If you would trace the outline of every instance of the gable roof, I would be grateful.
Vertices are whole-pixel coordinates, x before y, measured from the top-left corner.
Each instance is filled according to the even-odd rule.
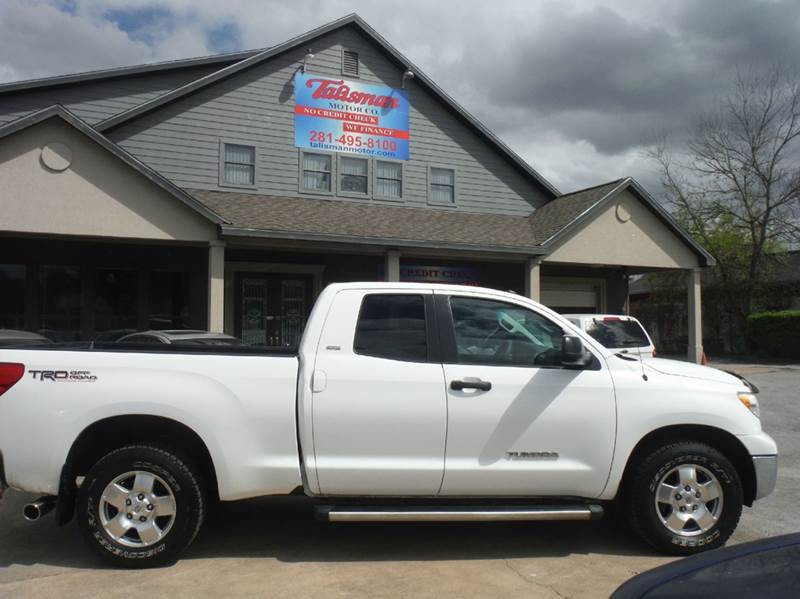
[[[112,79],[166,71],[183,69],[209,65],[218,65],[223,66],[227,63],[238,62],[262,51],[260,49],[243,51],[200,57],[167,61],[97,70],[80,73],[54,76],[6,83],[0,83],[0,95],[16,92],[56,87],[105,79]]]
[[[560,196],[537,209],[530,217],[532,226],[537,233],[540,243],[545,244],[577,218],[608,195],[614,188],[622,183],[623,179],[613,181],[574,192]]]
[[[629,190],[672,232],[683,241],[699,257],[701,265],[711,266],[716,263],[715,258],[698,243],[641,185],[632,178],[620,179],[560,196],[536,210],[530,217],[532,226],[542,240],[541,246],[551,249],[582,224],[595,217],[623,191]]]
[[[152,182],[182,202],[190,208],[215,224],[220,225],[226,223],[222,217],[127,152],[119,146],[95,130],[91,126],[61,105],[54,105],[13,121],[0,128],[0,140],[15,133],[33,126],[51,118],[58,118],[82,133]]]
[[[222,235],[355,243],[404,247],[417,247],[513,253],[530,255],[542,253],[526,216],[495,215],[378,204],[295,197],[280,197],[250,193],[201,190],[188,190],[199,200],[230,223],[221,227]]]
[[[169,103],[202,89],[244,70],[262,63],[278,55],[310,43],[315,39],[332,32],[348,26],[353,26],[378,46],[402,69],[410,69],[415,75],[414,79],[453,111],[455,115],[515,166],[532,179],[548,196],[555,197],[560,194],[556,188],[522,158],[512,150],[475,117],[467,111],[360,17],[353,13],[267,49],[175,89],[98,123],[95,127],[102,132],[109,131],[129,121]]]

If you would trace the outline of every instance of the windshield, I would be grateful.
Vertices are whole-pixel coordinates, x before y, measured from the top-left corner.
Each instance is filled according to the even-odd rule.
[[[647,347],[650,343],[644,330],[640,324],[636,321],[630,320],[593,320],[587,324],[586,332],[603,345],[608,348]]]

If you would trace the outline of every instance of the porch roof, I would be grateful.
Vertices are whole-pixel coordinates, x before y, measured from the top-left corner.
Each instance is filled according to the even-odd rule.
[[[188,190],[193,196],[230,223],[221,226],[222,235],[281,238],[385,245],[476,250],[525,254],[539,254],[543,252],[529,218],[524,216],[495,215],[367,203],[200,190]]]
[[[298,197],[286,197],[229,191],[187,190],[199,201],[227,222],[219,226],[223,235],[230,236],[341,242],[402,247],[414,247],[539,255],[563,252],[564,244],[574,238],[595,248],[598,263],[628,265],[624,248],[632,252],[647,239],[650,246],[669,245],[686,255],[682,262],[695,261],[695,265],[712,265],[714,260],[658,203],[631,178],[625,178],[560,196],[526,216],[487,214],[397,205]],[[599,240],[586,235],[587,226],[596,221],[616,202],[624,201],[627,196],[639,206],[636,220],[653,221],[647,232],[629,228],[624,231],[611,230],[616,223],[595,224],[604,228]],[[615,258],[603,260],[603,249],[614,248]],[[625,248],[617,247],[624,240]]]

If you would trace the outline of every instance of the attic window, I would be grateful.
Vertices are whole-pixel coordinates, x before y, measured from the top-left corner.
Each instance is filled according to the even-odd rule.
[[[349,50],[342,50],[342,74],[357,77],[359,76],[359,57],[357,52]]]

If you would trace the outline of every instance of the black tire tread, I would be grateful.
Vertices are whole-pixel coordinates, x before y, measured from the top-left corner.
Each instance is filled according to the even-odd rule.
[[[648,502],[639,501],[640,485],[649,483],[649,473],[654,466],[664,460],[664,456],[673,452],[692,453],[705,453],[729,468],[736,474],[736,469],[725,455],[714,447],[701,441],[684,439],[661,446],[647,454],[634,466],[632,479],[625,501],[630,514],[629,523],[634,533],[645,542],[657,550],[681,556],[691,555],[707,548],[689,547],[674,545],[668,548],[655,540],[648,530],[646,508]],[[740,519],[742,510],[740,502],[734,518],[726,530],[720,530],[720,536],[711,548],[723,545],[730,537],[735,530]],[[730,509],[726,501],[724,509]],[[738,486],[741,490],[741,481]]]
[[[160,456],[173,471],[182,475],[192,484],[191,492],[197,502],[197,519],[194,528],[182,544],[167,555],[159,555],[142,559],[136,559],[111,554],[90,538],[86,527],[82,526],[85,535],[90,544],[100,556],[118,566],[134,568],[161,566],[171,562],[187,549],[195,539],[199,532],[205,519],[207,508],[203,482],[198,474],[199,470],[190,460],[171,448],[155,444],[144,443],[128,445],[112,450],[97,461],[88,472],[86,478],[79,492],[79,506],[83,505],[84,496],[80,491],[88,486],[86,482],[95,472],[100,471],[108,464],[114,461],[119,454],[126,452],[136,452],[140,454],[154,453]],[[81,513],[79,518],[84,517]]]

